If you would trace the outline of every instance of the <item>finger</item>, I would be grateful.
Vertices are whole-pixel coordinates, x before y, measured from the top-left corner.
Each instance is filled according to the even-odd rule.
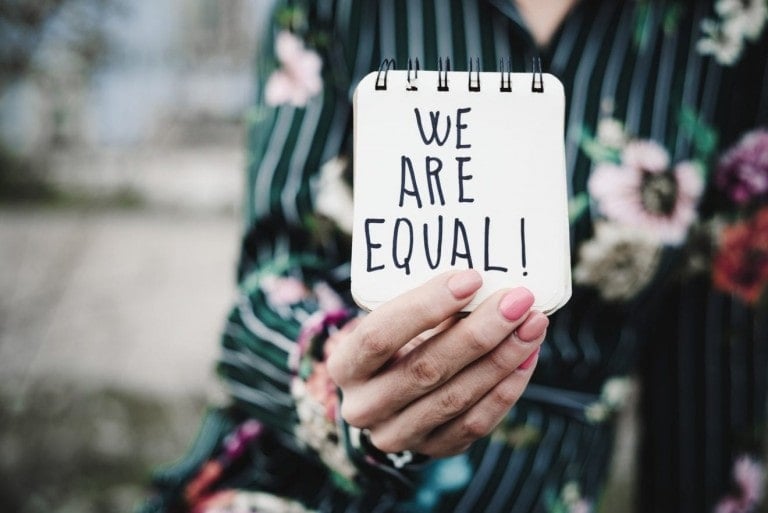
[[[540,312],[532,312],[521,325],[517,328],[516,333],[519,339],[524,341],[531,342],[543,336],[549,324],[549,320],[546,315]]]
[[[459,321],[455,325],[416,347],[402,358],[394,362],[383,372],[345,393],[341,414],[350,423],[358,427],[369,427],[383,422],[395,412],[439,387],[464,368],[496,347],[514,331],[524,320],[534,300],[533,295],[524,287],[495,293],[484,301],[469,315]]]
[[[328,363],[328,369],[333,380],[340,386],[367,379],[378,371],[400,348],[423,332],[435,327],[459,311],[468,304],[482,284],[482,277],[474,269],[444,273],[386,303],[369,314],[358,324],[353,332],[335,350]]]
[[[537,351],[544,334],[543,330],[538,337],[528,342],[520,340],[514,332],[492,351],[463,370],[440,388],[410,404],[403,411],[375,426],[371,431],[375,445],[390,453],[413,447],[423,441],[431,431],[457,417],[479,402],[485,395],[514,371],[522,366],[531,365],[527,361]]]
[[[538,361],[539,349],[537,348],[515,371],[499,383],[478,402],[463,414],[437,429],[422,443],[412,449],[432,457],[444,457],[456,454],[464,450],[475,441],[490,434],[503,419],[519,399],[528,383]]]
[[[451,316],[435,328],[426,331],[410,341],[404,346],[398,350],[391,360],[394,362],[404,357],[414,349],[439,333],[451,327],[459,320],[458,316]]]

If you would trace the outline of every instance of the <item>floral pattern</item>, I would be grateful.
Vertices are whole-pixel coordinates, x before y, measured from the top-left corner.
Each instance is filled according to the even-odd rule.
[[[718,19],[707,18],[702,22],[701,29],[704,35],[697,44],[697,50],[704,55],[712,55],[718,63],[728,66],[735,64],[740,58],[746,43],[756,41],[762,33],[768,16],[768,6],[764,0],[718,0],[715,5],[715,9]]]
[[[768,170],[768,131],[761,129],[749,133],[722,154],[714,167],[714,184],[724,197],[719,209],[705,218],[701,218],[698,209],[704,190],[704,178],[708,173],[709,156],[715,149],[717,134],[697,120],[694,113],[684,112],[680,118],[681,127],[689,132],[697,158],[670,165],[669,152],[656,141],[629,138],[620,121],[606,116],[598,124],[596,138],[585,132],[582,137],[582,148],[595,164],[588,183],[589,196],[595,211],[594,235],[580,246],[573,276],[575,283],[592,287],[607,301],[625,301],[633,299],[651,282],[656,274],[664,248],[684,248],[688,256],[683,272],[711,272],[714,286],[753,306],[760,300],[768,282]]]
[[[563,487],[558,496],[550,495],[548,509],[548,513],[593,513],[593,503],[582,496],[580,485],[575,481],[569,481]]]
[[[264,97],[267,105],[273,106],[287,104],[297,107],[304,107],[312,97],[316,95],[322,90],[323,84],[321,75],[322,61],[318,53],[313,50],[306,48],[303,41],[291,32],[285,30],[278,33],[275,40],[275,53],[281,66],[270,75],[265,85]]]
[[[312,513],[312,510],[307,509],[300,503],[289,499],[260,492],[250,492],[238,490],[224,490],[212,496],[200,507],[192,513]]]
[[[764,466],[748,455],[743,455],[735,461],[733,468],[733,478],[737,489],[736,493],[727,496],[718,503],[715,509],[715,513],[747,513],[754,512],[765,494],[766,471]]]
[[[628,229],[612,223],[600,222],[595,227],[595,236],[582,245],[579,252],[579,262],[573,272],[573,278],[576,283],[595,287],[602,298],[608,301],[631,299],[648,284],[654,273],[660,258],[660,248],[658,242],[645,232]]]
[[[718,164],[715,179],[717,186],[734,202],[739,206],[743,206],[755,201],[768,198],[768,130],[758,129],[745,135],[737,145],[723,155]]]
[[[624,146],[619,164],[602,162],[597,165],[590,179],[588,187],[601,212],[608,219],[646,232],[651,236],[656,236],[661,243],[680,244],[683,240],[688,228],[696,217],[696,204],[704,187],[697,166],[689,161],[679,162],[673,169],[669,169],[669,157],[665,149],[653,141],[633,141]]]
[[[291,393],[296,403],[296,409],[299,421],[295,429],[296,437],[314,450],[332,472],[336,483],[341,487],[351,492],[356,491],[355,479],[358,470],[347,455],[339,410],[339,400],[337,387],[330,377],[327,368],[326,360],[340,340],[339,327],[347,323],[351,316],[349,312],[342,310],[327,312],[320,310],[306,322],[296,346],[296,352],[292,359],[292,367],[296,374],[291,384]]]
[[[751,218],[724,227],[721,234],[719,248],[713,260],[713,277],[715,286],[724,291],[732,293],[740,298],[748,304],[756,304],[760,298],[768,282],[768,206],[761,209]]]
[[[320,170],[319,176],[315,183],[315,209],[317,213],[330,219],[345,234],[352,235],[353,219],[352,189],[343,176],[348,166],[348,159],[344,157],[336,157],[323,165]]]
[[[614,377],[606,381],[601,391],[600,399],[585,408],[585,417],[591,422],[604,422],[624,407],[632,390],[632,386],[629,378],[621,377]]]

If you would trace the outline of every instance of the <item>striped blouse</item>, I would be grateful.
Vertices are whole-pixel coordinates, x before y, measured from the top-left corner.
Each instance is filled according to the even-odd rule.
[[[580,512],[598,510],[614,441],[614,418],[626,396],[629,375],[640,383],[639,475],[633,507],[654,512],[751,511],[760,499],[764,469],[768,372],[768,40],[763,31],[768,9],[764,0],[702,2],[580,0],[547,45],[538,48],[512,0],[297,0],[278,2],[257,63],[259,94],[250,113],[244,238],[238,276],[240,294],[224,332],[219,370],[233,403],[210,413],[186,459],[155,477],[160,491],[146,511],[240,511],[244,504],[256,511]],[[529,71],[534,56],[564,84],[567,98],[565,145],[571,216],[574,293],[568,305],[553,316],[532,383],[501,425],[462,456],[415,463],[380,454],[334,413],[338,400],[324,371],[324,344],[355,311],[348,293],[348,213],[352,142],[351,95],[358,80],[390,56],[401,64],[415,57],[434,70],[439,57],[449,57],[459,71],[477,56],[484,71],[496,70],[499,60],[510,58],[513,71]]]

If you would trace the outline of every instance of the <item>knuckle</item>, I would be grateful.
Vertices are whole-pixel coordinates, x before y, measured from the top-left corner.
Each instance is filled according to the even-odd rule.
[[[472,443],[462,443],[446,448],[436,451],[436,453],[432,456],[442,458],[448,457],[455,456],[465,452],[471,447]]]
[[[465,411],[472,403],[472,397],[468,394],[466,392],[454,390],[450,390],[440,395],[438,402],[441,414],[451,417],[456,414]]]
[[[337,386],[341,386],[343,379],[343,374],[344,366],[340,359],[337,355],[337,353],[331,353],[326,362],[327,370],[330,378]]]
[[[443,377],[441,371],[434,361],[429,360],[422,354],[417,357],[410,360],[407,367],[407,371],[412,382],[420,389],[429,389],[433,388],[439,384]]]
[[[522,391],[513,382],[502,382],[493,389],[491,393],[494,402],[506,409],[514,405],[519,399]]]
[[[385,453],[395,453],[403,451],[407,449],[404,442],[394,437],[380,434],[378,431],[371,431],[370,440],[374,447]]]
[[[424,294],[414,297],[411,306],[410,311],[415,319],[420,319],[426,324],[430,326],[436,326],[450,316],[452,312],[446,307],[435,301],[433,297]]]
[[[514,361],[514,348],[512,343],[511,345],[508,339],[499,347],[488,355],[488,360],[493,369],[505,375],[516,369]]]
[[[461,440],[466,444],[474,441],[487,435],[491,431],[491,427],[487,421],[479,417],[471,416],[466,416],[461,422]]]
[[[473,323],[465,321],[457,324],[458,333],[464,345],[467,347],[468,351],[474,354],[483,353],[489,350],[490,346],[488,338],[483,333],[479,326]]]
[[[361,323],[355,330],[355,335],[357,339],[360,352],[367,357],[380,359],[389,356],[389,344],[382,336],[381,332],[366,324]]]
[[[366,428],[370,423],[370,409],[365,407],[363,402],[353,400],[351,397],[345,397],[341,404],[340,412],[343,419],[352,426],[359,428]]]

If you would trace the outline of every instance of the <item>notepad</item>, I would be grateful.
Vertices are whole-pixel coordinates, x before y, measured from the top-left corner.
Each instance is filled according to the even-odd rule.
[[[564,87],[554,75],[537,73],[396,70],[388,62],[377,72],[370,73],[359,82],[354,95],[354,211],[351,265],[351,293],[360,307],[371,310],[446,270],[473,268],[483,275],[483,286],[466,310],[471,310],[498,289],[524,285],[534,293],[534,308],[550,314],[566,303],[571,294],[571,271],[564,141]]]

